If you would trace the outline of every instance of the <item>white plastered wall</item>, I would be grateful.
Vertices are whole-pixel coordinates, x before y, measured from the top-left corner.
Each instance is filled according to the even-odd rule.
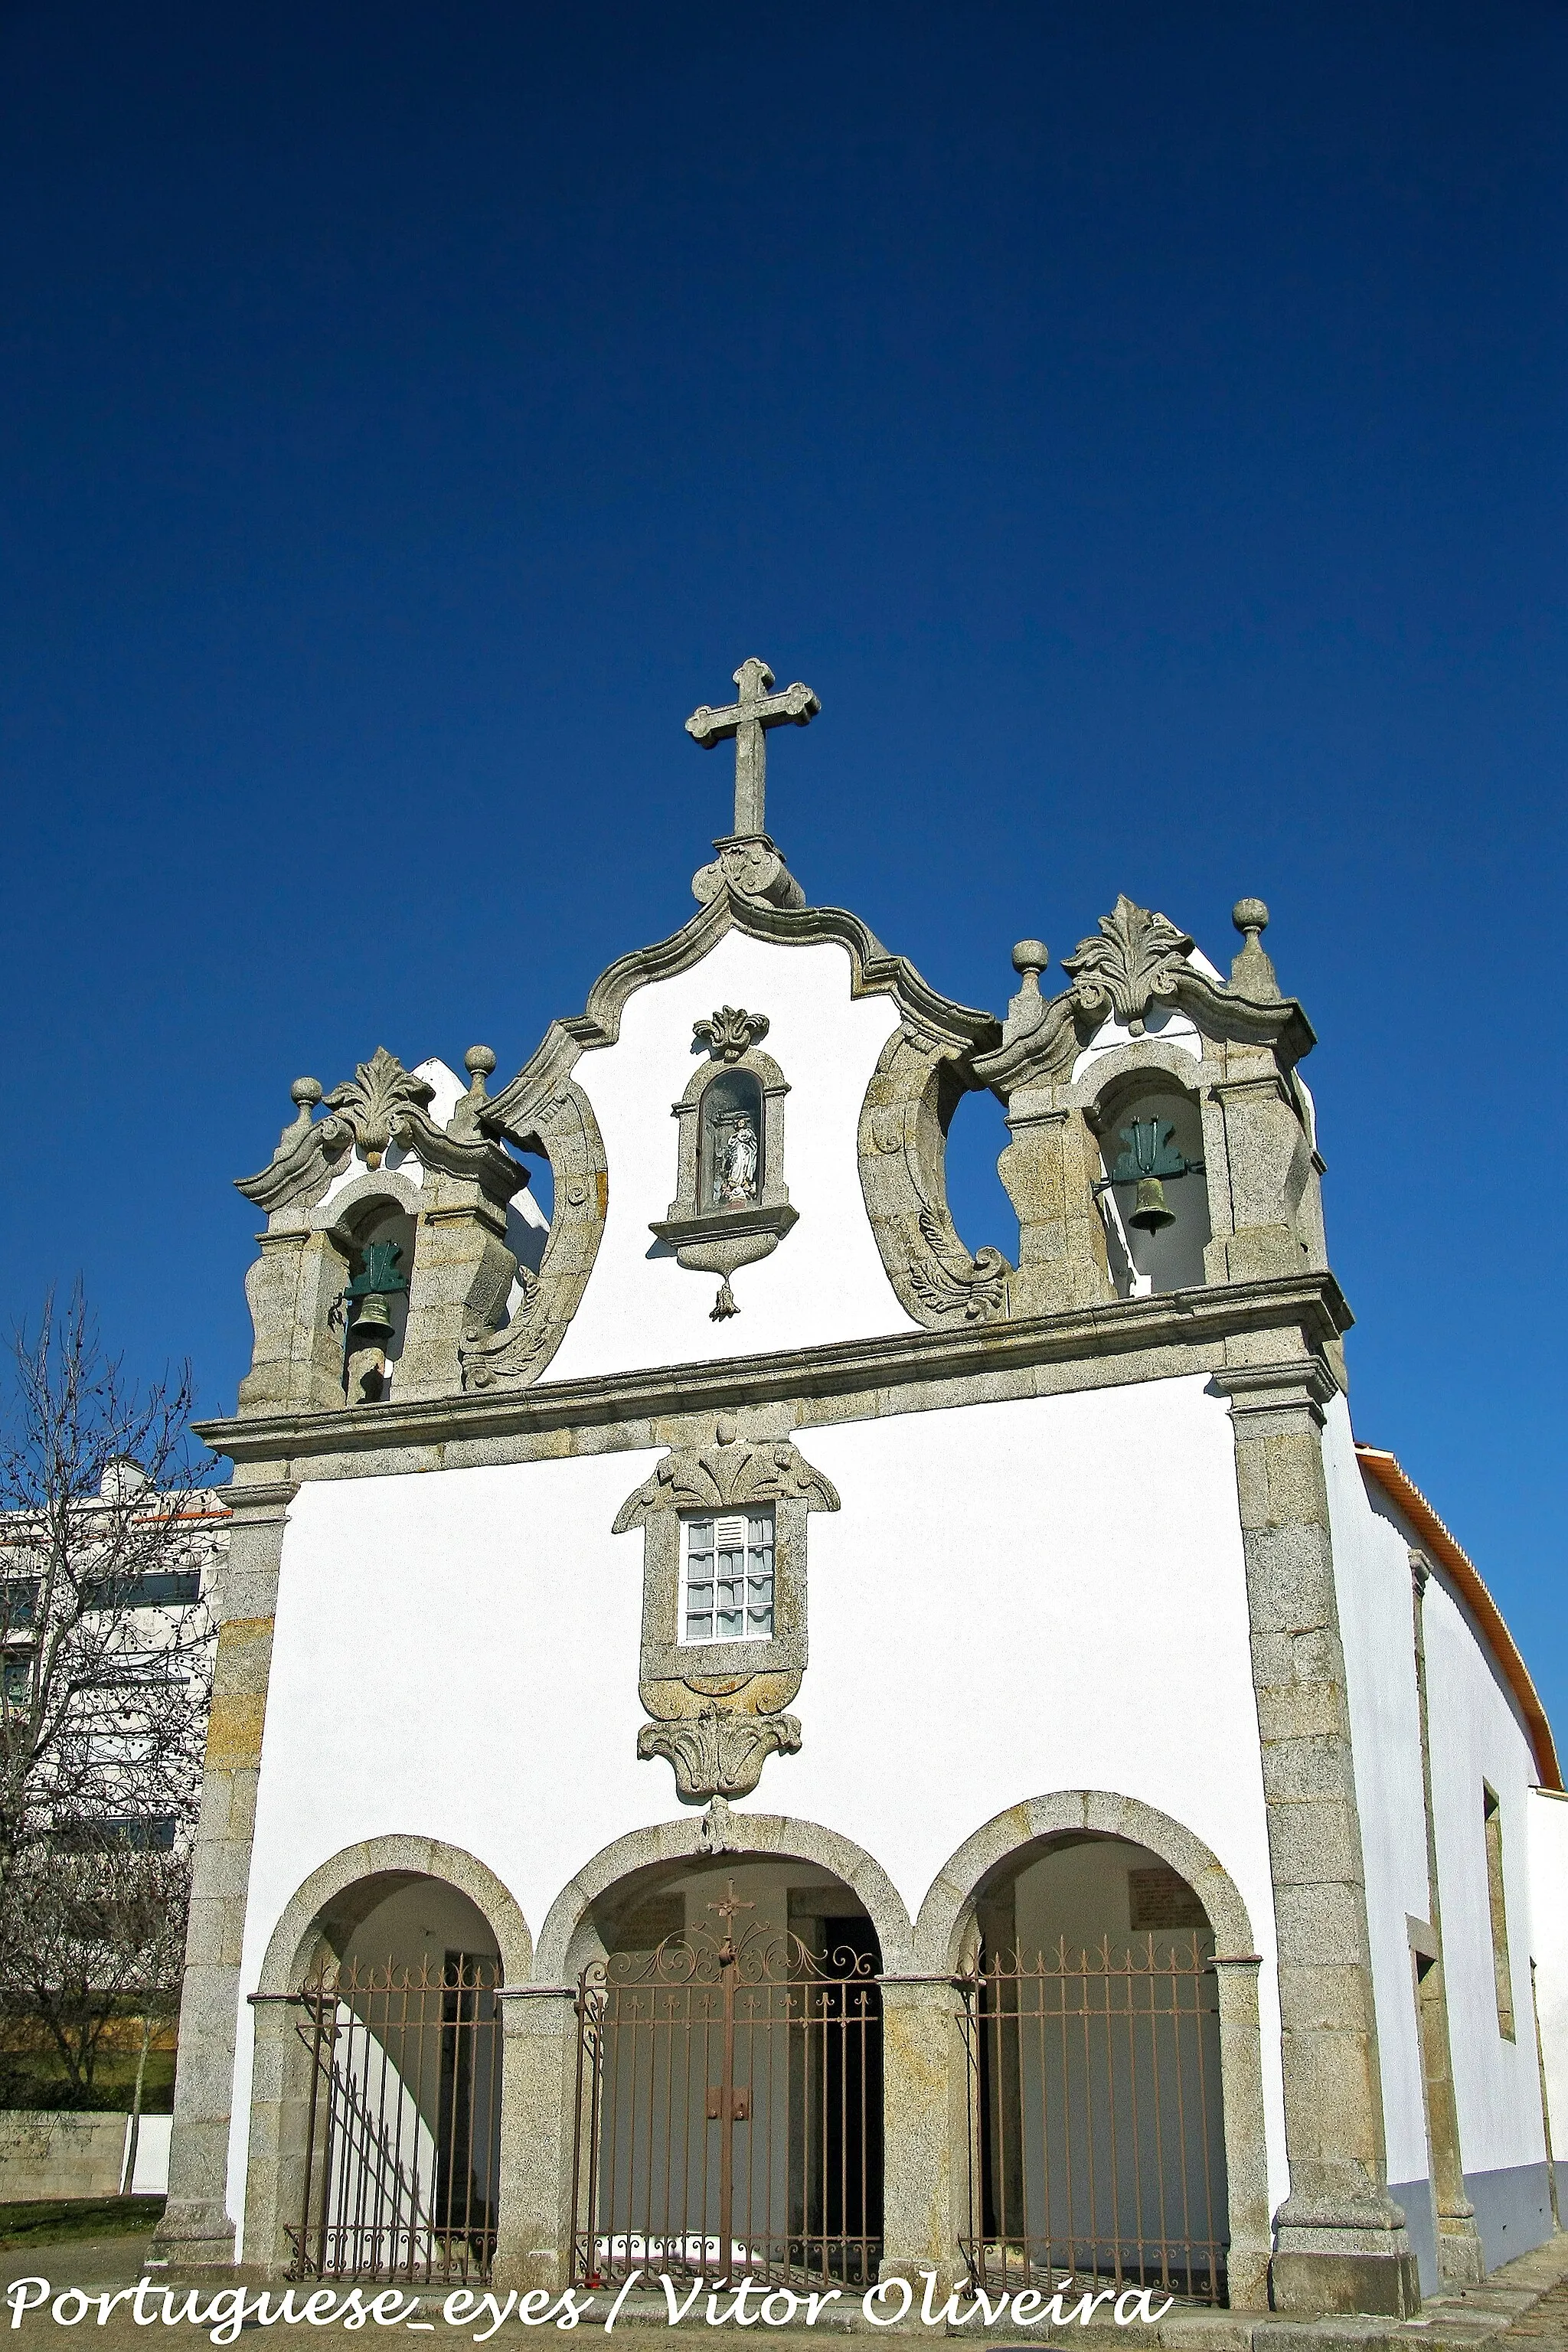
[[[1426,1601],[1426,1645],[1433,1789],[1454,2076],[1466,2172],[1500,2170],[1540,2162],[1545,2154],[1529,1975],[1531,1908],[1526,1801],[1537,1774],[1529,1738],[1473,1622],[1439,1570],[1429,1584]],[[1505,1885],[1516,2039],[1505,2041],[1499,2028],[1483,1813],[1483,1781],[1500,1800]]]
[[[580,1307],[545,1380],[571,1380],[633,1369],[795,1349],[914,1328],[890,1288],[863,1202],[856,1146],[859,1112],[878,1059],[900,1018],[889,996],[852,997],[849,953],[836,943],[783,947],[731,931],[694,968],[637,991],[625,1006],[616,1045],[582,1055],[573,1075],[591,1101],[604,1138],[609,1173],[608,1212],[599,1251]],[[771,1255],[733,1276],[741,1314],[716,1323],[710,1318],[720,1277],[684,1269],[648,1228],[666,1217],[676,1194],[678,1122],[670,1113],[706,1054],[694,1048],[693,1025],[727,1003],[766,1015],[771,1025],[763,1045],[785,1076],[784,1178],[799,1221]]]
[[[1568,2157],[1568,1797],[1538,1787],[1528,1794],[1526,1808],[1531,1875],[1531,1952],[1535,1963],[1541,2039],[1554,2155],[1561,2166]]]
[[[1286,2194],[1272,1906],[1230,1422],[1202,1378],[853,1423],[804,1433],[801,1450],[837,1484],[844,1507],[809,1521],[809,1665],[798,1701],[803,1752],[772,1760],[748,1808],[815,1821],[849,1838],[882,1864],[913,1916],[942,1864],[976,1830],[1011,1804],[1072,1787],[1119,1790],[1173,1817],[1214,1850],[1246,1900],[1259,1952],[1272,2199]],[[668,1764],[636,1759],[643,1538],[608,1533],[617,1508],[658,1456],[638,1453],[305,1486],[293,1504],[284,1542],[242,1971],[229,2210],[242,2211],[250,2058],[248,1993],[279,1913],[309,1874],[345,1845],[384,1834],[432,1835],[474,1853],[509,1886],[536,1936],[558,1891],[604,1845],[679,1811]]]
[[[1531,1885],[1526,1807],[1537,1768],[1527,1731],[1500,1667],[1441,1565],[1433,1560],[1424,1604],[1430,1759],[1451,2057],[1463,2162],[1492,2262],[1502,2259],[1529,2218],[1503,2177],[1541,2163],[1544,2148],[1529,1977]],[[1355,1460],[1346,1405],[1331,1404],[1325,1448],[1367,1885],[1390,2179],[1399,2185],[1426,2179],[1429,2167],[1406,1915],[1426,1920],[1428,1904],[1409,1556],[1420,1541],[1380,1489],[1369,1487]],[[1496,1791],[1501,1805],[1508,1922],[1517,2039],[1507,2042],[1499,2030],[1483,1820],[1483,1782]]]

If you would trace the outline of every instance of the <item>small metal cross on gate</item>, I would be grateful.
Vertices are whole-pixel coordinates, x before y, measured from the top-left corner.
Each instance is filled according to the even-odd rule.
[[[740,1911],[755,1907],[753,1903],[736,1898],[733,1890],[733,1882],[731,1877],[727,1883],[726,1896],[719,1902],[708,1904],[707,1907],[718,1914],[723,1923],[723,1939],[718,1956],[721,1964],[733,1958],[736,1952],[731,1931],[733,1918]]]
[[[736,747],[734,836],[760,836],[765,834],[765,730],[789,722],[805,727],[821,709],[816,692],[799,681],[775,694],[773,670],[758,657],[748,657],[732,676],[739,690],[738,701],[720,709],[700,706],[685,723],[688,733],[705,750],[733,737]]]

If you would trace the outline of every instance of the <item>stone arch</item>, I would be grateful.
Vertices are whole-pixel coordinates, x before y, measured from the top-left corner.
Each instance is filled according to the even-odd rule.
[[[397,1171],[385,1168],[362,1173],[333,1192],[311,1213],[310,1224],[338,1240],[348,1241],[350,1225],[360,1223],[360,1213],[369,1207],[381,1205],[399,1211],[417,1221],[424,1197],[421,1188]]]
[[[338,1899],[372,1882],[427,1877],[444,1881],[467,1896],[485,1916],[496,1937],[507,1983],[527,1983],[531,1970],[533,1941],[521,1908],[500,1878],[471,1853],[436,1839],[404,1834],[372,1838],[343,1849],[318,1867],[301,1885],[279,1916],[262,1962],[255,1990],[265,2000],[293,1991],[312,1928]]]
[[[1149,1849],[1180,1874],[1200,1898],[1213,1930],[1218,1997],[1222,2098],[1228,2202],[1228,2293],[1233,2309],[1267,2309],[1271,2236],[1258,1988],[1260,1961],[1245,1898],[1215,1854],[1185,1825],[1140,1800],[1118,1792],[1083,1789],[1059,1791],[1025,1801],[995,1816],[966,1840],[939,1872],[921,1907],[915,1932],[916,1964],[936,1975],[956,1971],[980,1892],[1002,1864],[1062,1831],[1119,1838]]]
[[[731,1854],[814,1863],[834,1874],[858,1895],[876,1929],[885,1971],[909,1967],[914,1940],[908,1911],[887,1873],[866,1851],[841,1834],[812,1822],[770,1814],[729,1812],[713,1835],[714,1813],[665,1822],[619,1838],[593,1856],[558,1895],[542,1927],[535,1957],[535,1976],[541,1985],[560,1984],[568,1971],[574,1941],[590,1906],[615,1883],[654,1864]]]
[[[1223,1127],[1209,1083],[1215,1071],[1181,1046],[1144,1037],[1106,1055],[1084,1075],[1084,1118],[1106,1176],[1110,1175],[1130,1120],[1139,1116],[1169,1126],[1176,1152],[1197,1168],[1170,1192],[1166,1201],[1177,1222],[1169,1233],[1139,1234],[1126,1223],[1134,1201],[1130,1190],[1095,1193],[1109,1235],[1108,1260],[1118,1289],[1127,1296],[1138,1276],[1160,1291],[1197,1286],[1207,1279],[1208,1246],[1220,1225],[1225,1194]],[[1205,1042],[1200,1036],[1192,1041],[1200,1053]]]
[[[1181,1874],[1202,1901],[1215,1935],[1217,1959],[1254,1957],[1256,1948],[1247,1906],[1233,1880],[1207,1846],[1174,1819],[1136,1799],[1112,1791],[1075,1789],[1029,1800],[997,1815],[965,1841],[939,1872],[921,1906],[915,1930],[915,1947],[921,1966],[939,1970],[957,1966],[963,1936],[982,1885],[999,1866],[1034,1843],[1065,1831],[1113,1836],[1147,1847]]]
[[[1112,1116],[1117,1104],[1147,1087],[1154,1088],[1163,1083],[1196,1098],[1207,1079],[1205,1064],[1211,1048],[1200,1032],[1188,1043],[1170,1042],[1157,1034],[1147,1034],[1093,1055],[1071,1087],[1092,1128]]]
[[[340,1851],[310,1874],[286,1905],[274,1927],[252,1996],[255,2042],[245,2209],[245,2259],[268,2270],[280,2269],[288,2260],[287,2227],[300,2210],[305,2176],[305,2116],[310,2062],[298,2033],[291,2001],[321,1923],[333,1920],[349,1930],[396,1887],[423,1878],[441,1881],[469,1899],[489,1925],[500,1955],[503,1983],[527,1983],[533,1945],[522,1911],[500,1878],[471,1853],[432,1838],[396,1834],[372,1838]],[[504,2164],[510,2106],[516,2098],[502,2065],[502,2211],[510,2188]]]

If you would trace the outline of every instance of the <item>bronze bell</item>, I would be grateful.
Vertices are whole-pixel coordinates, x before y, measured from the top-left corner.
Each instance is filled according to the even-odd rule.
[[[1155,1176],[1144,1176],[1138,1181],[1135,1205],[1128,1221],[1134,1228],[1152,1234],[1163,1230],[1175,1222],[1174,1213],[1168,1207],[1162,1180]]]
[[[352,1332],[352,1341],[355,1346],[383,1344],[394,1328],[389,1299],[381,1292],[368,1292],[356,1302]]]

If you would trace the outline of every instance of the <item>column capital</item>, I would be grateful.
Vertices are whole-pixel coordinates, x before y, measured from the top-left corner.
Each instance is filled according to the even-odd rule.
[[[281,1522],[286,1517],[289,1506],[300,1491],[300,1481],[292,1479],[247,1480],[242,1483],[237,1479],[223,1491],[235,1525]]]
[[[1323,1425],[1327,1402],[1342,1391],[1334,1376],[1321,1357],[1312,1356],[1289,1361],[1224,1367],[1211,1374],[1211,1386],[1229,1400],[1231,1415],[1240,1433],[1248,1416],[1305,1414],[1318,1429]]]

